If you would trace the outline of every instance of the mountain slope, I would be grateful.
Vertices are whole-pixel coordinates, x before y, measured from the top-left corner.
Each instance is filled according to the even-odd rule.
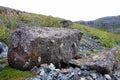
[[[8,44],[9,44],[10,38],[13,31],[17,28],[28,26],[31,27],[37,26],[35,27],[59,27],[61,26],[60,21],[65,20],[63,19],[50,16],[48,16],[37,14],[29,13],[21,11],[8,8],[4,7],[0,7],[0,41],[4,42]],[[120,36],[115,34],[110,33],[96,29],[89,27],[74,23],[73,23],[71,27],[75,29],[79,29],[80,30],[84,33],[83,37],[84,39],[87,38],[92,38],[94,39],[103,46],[106,47],[114,47],[115,44],[119,44],[120,42]]]
[[[88,26],[96,28],[110,32],[117,33],[119,33],[120,35],[120,16],[110,16],[101,18],[91,21],[76,21],[76,23],[77,23]]]

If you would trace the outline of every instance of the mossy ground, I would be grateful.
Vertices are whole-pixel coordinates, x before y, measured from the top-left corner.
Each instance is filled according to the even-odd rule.
[[[34,77],[35,75],[31,73],[29,72],[31,71],[25,71],[17,70],[13,68],[12,68],[5,62],[1,60],[0,59],[0,64],[4,65],[5,67],[5,69],[1,71],[0,72],[0,80],[23,80],[27,78]]]

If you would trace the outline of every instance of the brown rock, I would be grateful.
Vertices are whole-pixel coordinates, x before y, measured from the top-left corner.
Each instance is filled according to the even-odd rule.
[[[35,66],[39,66],[42,62],[42,64],[47,63],[52,63],[57,66],[61,67],[61,63],[67,63],[73,58],[77,51],[77,46],[78,48],[79,44],[82,34],[79,30],[74,30],[62,28],[46,28],[48,27],[40,28],[33,28],[25,27],[27,28],[20,29],[15,31],[12,36],[8,53],[8,61],[10,65],[11,66],[17,69],[19,69],[24,70],[33,68]]]
[[[68,20],[64,20],[59,23],[61,23],[63,28],[67,28],[72,25],[72,21]]]
[[[61,69],[61,73],[64,74],[68,74],[69,73],[68,69]]]
[[[116,50],[106,51],[102,53],[91,56],[93,57],[88,57],[80,59],[75,59],[77,60],[73,59],[68,62],[73,66],[82,67],[84,67],[82,66],[87,67],[87,69],[94,70],[95,70],[103,74],[108,74],[112,75],[113,74],[115,69],[116,69],[118,65],[117,52],[116,54],[117,50],[116,48]]]

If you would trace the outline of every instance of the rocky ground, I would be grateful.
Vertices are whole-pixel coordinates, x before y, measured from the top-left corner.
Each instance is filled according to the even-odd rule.
[[[104,51],[107,53],[101,53],[97,55],[91,55],[84,57],[82,57],[78,59],[76,59],[76,61],[79,60],[78,63],[74,61],[75,62],[71,63],[76,65],[69,65],[68,67],[59,69],[55,67],[52,63],[50,65],[44,64],[39,68],[35,67],[30,71],[33,73],[37,74],[37,76],[33,78],[27,79],[30,80],[120,80],[120,64],[119,66],[116,60],[118,60],[115,57],[116,53],[115,55],[112,53],[116,52],[116,48],[114,48],[110,51]],[[90,58],[91,57],[93,58]]]
[[[37,73],[37,76],[33,78],[27,79],[28,80],[120,80],[120,68],[116,70],[114,74],[111,76],[108,74],[104,74],[104,75],[100,73],[96,72],[98,71],[93,70],[89,70],[85,67],[77,68],[79,67],[72,68],[74,67],[63,68],[65,69],[60,69],[54,68],[56,67],[52,64],[48,65],[47,65],[41,68],[34,67],[31,71],[33,73]]]
[[[120,65],[114,66],[114,63],[118,61],[114,61],[115,57],[116,56],[111,54],[114,53],[117,48],[113,48],[113,49],[109,51],[109,50],[107,51],[111,52],[110,55],[106,55],[109,57],[105,57],[107,56],[101,53],[103,52],[104,52],[104,51],[101,45],[98,44],[95,39],[89,38],[86,39],[82,39],[81,42],[79,49],[80,54],[78,54],[76,59],[73,59],[73,61],[77,60],[81,60],[79,62],[81,63],[74,62],[74,65],[73,64],[73,63],[72,63],[64,68],[59,68],[55,67],[55,65],[51,63],[49,64],[41,64],[41,68],[40,66],[39,68],[35,66],[35,67],[30,70],[31,73],[36,74],[36,77],[25,79],[28,80],[120,80]],[[92,55],[92,54],[87,55],[83,53],[87,52],[92,53],[90,52],[95,51],[100,52],[100,55],[102,55],[102,57],[96,56],[96,54]],[[1,47],[1,51],[2,51],[0,55],[1,57],[1,58],[5,59],[2,57],[3,53],[5,54],[4,56],[5,58],[6,52],[4,48],[7,48],[4,46],[0,46]],[[4,66],[0,64],[0,70],[4,70],[5,68]],[[83,66],[80,65],[82,64]],[[86,65],[83,64],[88,64]],[[92,68],[89,67],[94,67]],[[94,64],[96,65],[93,65]],[[113,69],[115,70],[112,70]],[[111,71],[113,72],[110,72]]]
[[[80,42],[79,52],[97,52],[95,51],[99,52],[105,49],[97,42],[97,39],[95,39],[89,36],[90,37],[84,38],[82,38]]]

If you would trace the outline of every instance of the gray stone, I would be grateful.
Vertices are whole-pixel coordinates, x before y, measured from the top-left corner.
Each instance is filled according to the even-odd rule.
[[[40,69],[36,66],[35,66],[29,71],[34,74],[38,74],[38,69]]]
[[[107,74],[104,75],[107,80],[112,80],[111,76]]]
[[[45,75],[45,73],[44,69],[41,69],[40,72],[41,73],[38,75],[43,76]]]
[[[86,80],[85,77],[81,77],[80,80]]]
[[[77,51],[76,51],[79,45],[80,40],[82,36],[82,33],[78,30],[74,29],[58,28],[50,28],[46,27],[38,28],[33,28],[25,27],[27,28],[20,29],[15,31],[12,35],[12,37],[10,43],[9,51],[8,56],[8,61],[10,65],[11,66],[17,69],[19,69],[24,70],[33,68],[35,66],[40,66],[41,62],[42,64],[47,63],[47,64],[52,63],[56,66],[58,67],[65,66],[61,64],[65,63],[68,64],[69,60],[71,60],[73,58]]]
[[[49,69],[54,70],[55,70],[55,68],[54,64],[50,63],[49,67],[48,65]]]
[[[69,63],[72,65],[80,67],[83,66],[87,67],[88,69],[95,70],[100,73],[103,74],[107,74],[112,75],[117,67],[118,65],[118,60],[117,56],[118,52],[117,54],[117,49],[115,50],[111,50],[105,51],[95,55],[92,56],[94,57],[88,57],[80,59],[74,60],[76,59],[72,59]]]
[[[92,79],[89,75],[88,77],[87,75],[86,80],[95,80],[93,79]]]
[[[9,47],[5,44],[1,42],[0,43],[0,58],[7,58],[8,48]]]
[[[96,79],[97,78],[97,74],[96,73],[92,73],[90,74],[93,79]]]

